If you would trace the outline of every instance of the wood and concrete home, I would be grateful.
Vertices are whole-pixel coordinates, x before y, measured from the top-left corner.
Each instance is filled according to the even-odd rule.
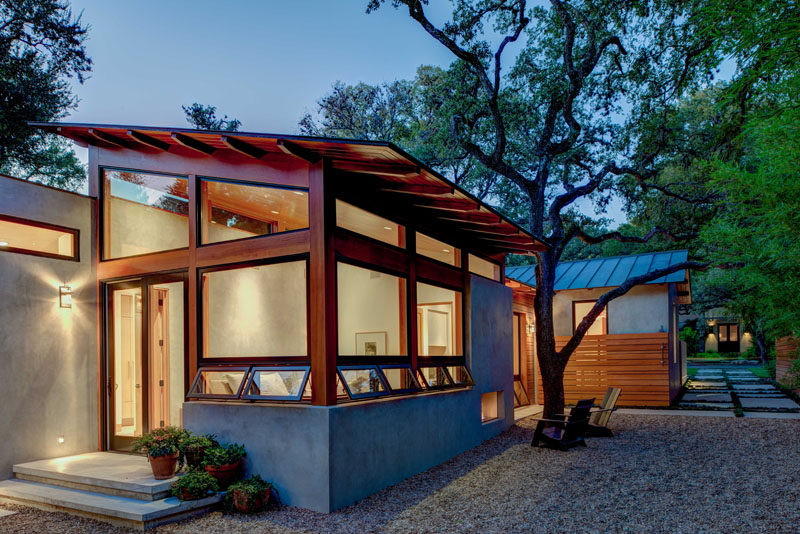
[[[564,384],[566,402],[573,403],[580,399],[595,397],[601,400],[608,386],[621,387],[623,392],[617,404],[627,406],[668,406],[678,394],[686,378],[685,349],[678,336],[678,305],[691,303],[689,271],[682,270],[631,289],[628,293],[611,301],[593,325],[570,359],[565,371]],[[686,261],[687,250],[601,258],[560,263],[556,268],[554,319],[557,349],[561,349],[568,341],[578,325],[600,296],[629,279]],[[535,329],[533,307],[535,288],[534,266],[507,267],[507,285],[513,289],[513,314],[515,398],[517,405],[543,403],[542,386],[534,347]]]
[[[534,237],[390,143],[150,127],[40,123],[35,126],[88,147],[89,195],[81,196],[9,178],[0,178],[0,255],[3,347],[0,385],[7,396],[0,409],[0,426],[6,430],[0,454],[0,478],[23,475],[22,462],[95,451],[126,451],[134,438],[153,428],[174,424],[247,446],[247,470],[274,481],[285,503],[328,513],[439,463],[507,429],[513,423],[512,290],[505,286],[504,260],[506,253],[529,253],[541,247]]]

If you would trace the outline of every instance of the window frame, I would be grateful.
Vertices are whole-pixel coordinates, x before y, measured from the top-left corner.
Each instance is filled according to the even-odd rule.
[[[419,229],[414,229],[414,250],[408,252],[413,252],[414,256],[420,258],[434,262],[439,265],[443,265],[447,267],[461,271],[463,270],[465,249],[461,247],[453,245],[432,235],[429,233],[420,231]],[[437,241],[450,247],[453,251],[457,261],[455,265],[430,256],[418,252],[418,235],[422,235],[430,239]]]
[[[311,308],[310,281],[310,260],[308,252],[296,255],[282,256],[251,261],[225,264],[196,269],[197,337],[197,367],[229,364],[248,365],[259,365],[264,366],[286,364],[310,364],[311,360],[310,319]],[[205,273],[242,269],[257,266],[296,262],[304,260],[306,272],[306,355],[279,356],[271,357],[267,356],[240,358],[231,357],[221,358],[205,358],[205,346],[204,342],[206,327],[202,277]]]
[[[420,383],[419,379],[414,372],[413,367],[409,364],[391,364],[381,365],[379,364],[378,366],[392,394],[397,395],[401,395],[416,394],[424,391],[425,390]],[[386,375],[383,369],[407,369],[416,386],[415,388],[396,389],[392,388]]]
[[[467,337],[466,336],[466,315],[465,288],[458,288],[455,286],[448,286],[437,281],[433,281],[427,278],[421,277],[416,277],[416,284],[420,283],[430,286],[455,292],[460,295],[461,305],[461,318],[460,316],[461,332],[460,340],[462,349],[461,354],[434,356],[419,354],[419,348],[417,346],[418,360],[423,361],[431,359],[436,362],[444,362],[455,359],[465,362]],[[416,315],[419,305],[417,287],[414,287],[415,295],[415,301],[414,320],[416,320]],[[416,339],[411,342],[417,343]]]
[[[466,252],[467,273],[498,283],[503,283],[503,265],[493,260],[491,260],[473,251],[467,249]],[[473,272],[471,268],[470,255],[498,267],[498,275],[499,279],[497,280],[485,276],[479,273]]]
[[[195,175],[195,197],[196,218],[195,239],[197,249],[211,246],[262,238],[274,235],[283,235],[297,232],[308,231],[310,228],[311,210],[310,201],[310,189],[307,187],[255,182],[251,181],[220,178],[202,175]],[[203,196],[202,181],[219,182],[237,185],[278,189],[294,191],[300,191],[306,193],[309,207],[309,225],[304,228],[240,238],[228,240],[204,243],[202,239],[203,223]]]
[[[0,247],[0,252],[4,252],[34,256],[55,259],[78,262],[80,261],[80,230],[77,229],[30,219],[4,214],[0,214],[0,221],[4,221],[27,226],[69,234],[72,236],[73,255],[67,255],[56,254],[17,247],[9,246],[4,246]]]
[[[418,379],[420,384],[424,384],[424,389],[430,391],[435,391],[440,390],[451,389],[462,386],[455,385],[446,368],[446,364],[442,363],[440,364],[421,364],[417,366]],[[439,385],[431,386],[422,371],[423,368],[437,368],[441,369],[448,383],[443,385]]]
[[[575,300],[571,301],[572,311],[572,333],[574,334],[578,325],[576,311],[576,304],[582,304],[589,303],[594,304],[598,301],[589,299],[587,300]],[[603,310],[605,314],[605,319],[602,324],[604,332],[600,334],[585,334],[588,335],[609,335],[609,314],[608,305],[606,305]],[[597,323],[597,319],[596,319],[592,326]],[[599,316],[598,319],[602,319]]]
[[[336,369],[337,375],[351,401],[352,400],[360,400],[370,398],[383,397],[391,395],[392,391],[378,364],[367,364],[361,365],[337,365]],[[385,390],[378,392],[373,392],[353,394],[347,381],[342,373],[343,370],[374,370]]]
[[[396,219],[377,214],[373,211],[364,208],[346,199],[336,196],[334,197],[334,206],[337,201],[348,205],[376,217],[397,225],[398,229],[402,228],[403,242],[402,246],[385,241],[359,232],[355,230],[338,225],[338,219],[335,206],[334,209],[333,225],[336,232],[343,232],[347,235],[352,235],[379,245],[389,247],[397,251],[408,253],[409,240],[408,236],[410,231],[409,224],[398,222]]]
[[[302,400],[310,376],[311,370],[310,365],[303,366],[289,365],[252,365],[250,369],[244,386],[239,397],[243,400],[254,401],[258,400],[277,401],[285,401],[298,402]],[[301,382],[301,386],[297,395],[291,396],[257,395],[247,394],[255,379],[256,373],[262,371],[305,371]]]
[[[244,390],[244,386],[249,381],[250,370],[252,366],[248,365],[231,366],[219,365],[198,365],[195,376],[188,390],[186,397],[188,399],[234,400],[239,400]],[[201,376],[204,371],[209,372],[245,372],[236,393],[223,395],[221,394],[214,394],[204,393],[192,394],[199,382]]]
[[[469,369],[465,363],[460,364],[456,364],[444,365],[444,368],[450,379],[453,387],[472,387],[476,385],[476,384]],[[452,373],[450,371],[449,367],[463,367],[466,374],[469,380],[465,382],[456,382],[453,377]]]
[[[106,218],[107,214],[106,203],[105,176],[106,171],[115,171],[157,175],[185,179],[187,183],[187,203],[190,209],[192,201],[189,191],[191,185],[190,174],[185,174],[110,166],[99,165],[98,170],[98,241],[98,256],[100,262],[110,262],[135,258],[139,258],[176,251],[188,251],[191,246],[191,213],[187,214],[187,246],[132,255],[116,257],[106,257],[107,252],[106,239]]]

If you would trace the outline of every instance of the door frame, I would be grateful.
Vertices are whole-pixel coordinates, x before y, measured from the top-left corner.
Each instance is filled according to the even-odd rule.
[[[114,334],[113,327],[113,311],[111,307],[111,290],[118,288],[140,288],[142,297],[142,330],[141,334],[142,354],[142,405],[143,431],[148,431],[150,410],[149,402],[150,378],[149,368],[150,358],[150,290],[153,285],[178,282],[183,282],[183,342],[184,350],[183,395],[185,401],[190,383],[188,350],[189,332],[189,280],[187,271],[160,273],[118,280],[109,280],[100,282],[102,299],[102,322],[100,326],[103,339],[100,375],[103,379],[102,388],[102,404],[99,411],[100,423],[102,431],[102,441],[100,449],[104,451],[112,450],[112,434],[114,427],[112,419],[114,415],[112,401],[113,370],[111,366]]]

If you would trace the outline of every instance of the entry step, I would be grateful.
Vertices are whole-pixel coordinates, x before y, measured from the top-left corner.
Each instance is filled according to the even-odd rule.
[[[60,511],[95,519],[116,525],[141,530],[147,530],[163,524],[202,514],[217,506],[222,498],[222,493],[199,500],[182,502],[173,497],[154,501],[144,501],[137,499],[116,496],[16,479],[0,481],[0,499],[51,511]]]

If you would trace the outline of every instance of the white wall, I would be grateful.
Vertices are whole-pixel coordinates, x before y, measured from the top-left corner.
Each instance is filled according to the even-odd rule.
[[[106,215],[110,218],[111,236],[110,246],[105,252],[107,257],[114,258],[130,256],[159,251],[187,247],[189,237],[188,218],[171,212],[122,199],[112,197],[109,203],[110,213]]]
[[[626,294],[610,302],[608,306],[608,334],[614,334],[667,332],[669,328],[669,298],[666,284],[636,286]],[[554,300],[554,314],[555,332],[557,336],[568,336],[572,334],[572,301],[595,300],[612,288],[595,288],[557,291]]]

